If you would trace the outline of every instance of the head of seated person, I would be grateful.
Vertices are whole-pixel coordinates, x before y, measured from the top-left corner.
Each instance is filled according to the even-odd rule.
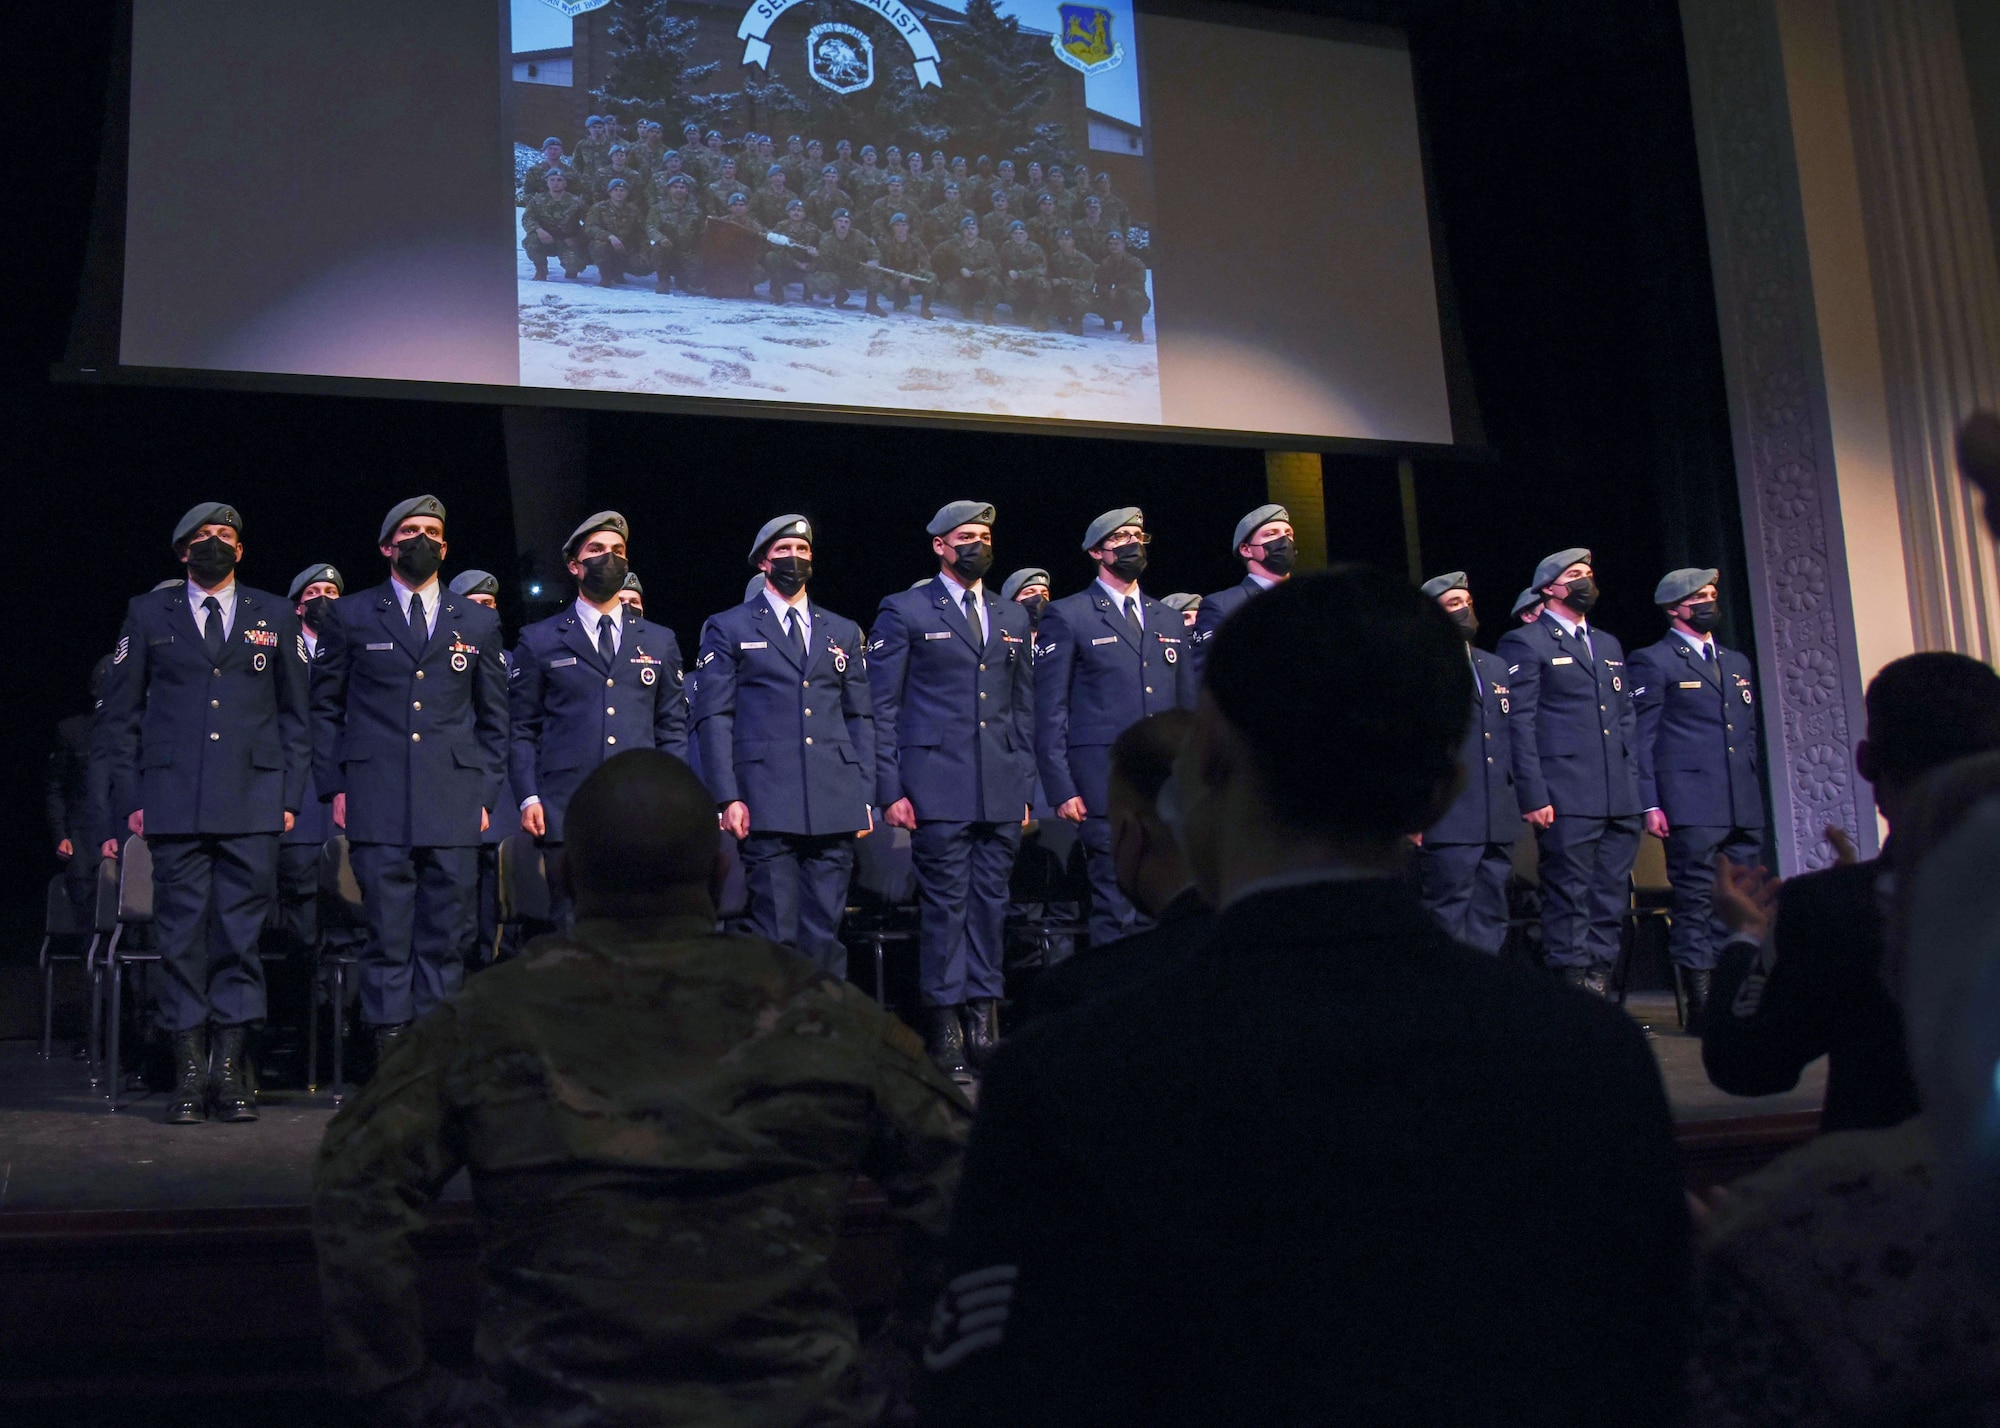
[[[1108,824],[1114,870],[1119,888],[1146,917],[1157,919],[1166,906],[1194,884],[1176,839],[1159,812],[1159,798],[1195,720],[1191,711],[1175,709],[1151,715],[1126,729],[1113,744],[1110,755]]]
[[[580,920],[654,920],[672,917],[713,918],[721,871],[713,798],[684,761],[658,750],[631,750],[608,759],[583,782],[568,807],[562,870]]]
[[[1237,890],[1263,878],[1327,865],[1364,873],[1393,873],[1405,855],[1407,835],[1426,827],[1449,805],[1462,779],[1457,752],[1471,718],[1464,641],[1445,614],[1406,583],[1370,567],[1349,566],[1292,580],[1245,606],[1220,628],[1208,655],[1194,725],[1176,763],[1175,791],[1184,849],[1197,884],[1213,906],[1225,907]]]
[[[2000,748],[2000,675],[1985,663],[1952,652],[1932,651],[1907,655],[1885,665],[1866,688],[1867,734],[1855,749],[1855,770],[1872,785],[1875,804],[1894,829],[1912,792],[1927,775],[1953,761]]]

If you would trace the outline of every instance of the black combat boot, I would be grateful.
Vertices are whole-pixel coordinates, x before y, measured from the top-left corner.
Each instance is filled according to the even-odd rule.
[[[997,1049],[999,1042],[998,1000],[988,998],[969,1001],[963,1011],[964,1040],[967,1059],[975,1070],[983,1071]]]
[[[259,1118],[246,1064],[246,1029],[241,1025],[218,1028],[210,1099],[216,1119],[225,1122],[253,1122]]]
[[[386,1062],[402,1039],[408,1034],[410,1023],[378,1026],[374,1028],[374,1042],[377,1071]]]
[[[1585,971],[1582,983],[1583,989],[1602,999],[1609,999],[1608,972],[1606,968],[1600,965],[1594,965]]]
[[[1684,993],[1684,1026],[1689,1036],[1700,1037],[1704,1031],[1712,989],[1712,971],[1708,969],[1683,969],[1681,973]]]
[[[955,1080],[970,1081],[971,1073],[966,1057],[965,1037],[958,1007],[954,1006],[929,1007],[929,1034],[927,1038],[927,1049],[938,1067]]]
[[[1587,969],[1579,966],[1563,966],[1556,969],[1561,980],[1565,985],[1581,989],[1586,986]]]
[[[207,1118],[207,1087],[209,1064],[208,1036],[205,1026],[172,1034],[171,1052],[177,1083],[163,1119],[167,1125],[186,1125],[203,1123]]]

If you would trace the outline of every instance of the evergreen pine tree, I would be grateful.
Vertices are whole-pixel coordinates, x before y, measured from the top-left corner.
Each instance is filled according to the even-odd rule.
[[[1018,19],[999,14],[992,0],[967,0],[964,24],[939,28],[941,90],[936,92],[933,118],[961,145],[998,157],[1021,158],[1061,148],[1061,125],[1037,125],[1036,116],[1052,100],[1055,59],[1043,39],[1023,33]]]
[[[702,123],[717,107],[715,96],[694,93],[720,69],[716,63],[693,64],[689,61],[699,36],[699,18],[671,14],[673,0],[615,0],[608,28],[612,55],[604,84],[593,92],[593,99],[632,128],[641,117],[661,123],[671,143],[678,143],[680,128],[689,118]]]

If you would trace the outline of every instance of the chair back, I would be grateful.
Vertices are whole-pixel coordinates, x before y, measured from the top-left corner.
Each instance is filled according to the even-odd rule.
[[[134,835],[125,840],[119,862],[116,919],[121,924],[149,923],[153,920],[152,862],[149,848],[142,836]]]
[[[734,836],[726,831],[719,831],[720,854],[723,870],[717,910],[718,920],[727,921],[747,916],[749,908],[749,894],[740,854],[740,844]]]
[[[891,906],[903,906],[916,900],[916,886],[910,830],[879,824],[871,835],[858,841],[853,883],[855,890],[876,902]]]
[[[107,857],[100,860],[96,879],[92,932],[109,934],[117,926],[120,894],[121,858]]]
[[[1532,887],[1539,887],[1539,846],[1532,827],[1524,823],[1522,831],[1518,834],[1512,849],[1512,873],[1523,883]]]
[[[352,866],[350,843],[344,835],[336,834],[322,846],[319,862],[317,910],[321,928],[362,928],[366,926],[365,910],[361,891]]]
[[[500,843],[498,857],[498,916],[503,924],[517,924],[527,921],[549,921],[551,914],[551,902],[544,851],[529,832],[521,831],[510,835]]]
[[[67,882],[63,874],[59,873],[51,878],[47,888],[45,902],[45,936],[86,936],[86,929],[80,926],[74,905],[68,894]]]
[[[1664,895],[1672,891],[1666,864],[1664,841],[1651,836],[1642,836],[1632,874],[1634,888],[1637,892]]]

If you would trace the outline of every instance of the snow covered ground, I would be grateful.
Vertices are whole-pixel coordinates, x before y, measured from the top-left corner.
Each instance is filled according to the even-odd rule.
[[[943,315],[927,322],[910,309],[884,319],[867,314],[857,293],[850,311],[788,303],[656,293],[649,278],[608,290],[597,285],[594,268],[582,283],[556,277],[538,283],[519,250],[520,367],[522,385],[1157,425],[1162,420],[1152,315],[1147,315],[1145,343],[1134,344],[1088,317],[1085,337],[1035,332],[1006,320],[987,327]]]

